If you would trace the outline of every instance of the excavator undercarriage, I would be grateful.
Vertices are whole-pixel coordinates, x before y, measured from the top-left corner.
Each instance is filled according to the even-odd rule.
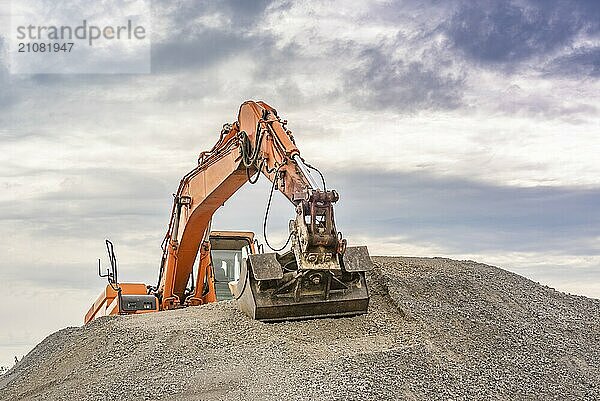
[[[108,277],[109,284],[87,313],[85,323],[103,315],[144,313],[196,305],[234,298],[241,310],[253,319],[265,321],[277,321],[329,317],[349,316],[367,313],[369,298],[365,273],[373,267],[366,246],[348,247],[335,225],[333,205],[340,199],[337,191],[327,189],[323,175],[301,158],[293,136],[275,110],[263,102],[249,102],[242,104],[236,123],[225,125],[218,142],[211,150],[200,155],[197,167],[183,178],[176,194],[168,230],[163,243],[163,253],[157,286],[117,282],[116,258],[111,243],[109,249],[111,268],[104,277]],[[260,173],[273,182],[266,214],[263,233],[266,245],[275,251],[267,254],[251,232],[210,231],[213,214],[246,182],[256,182]],[[274,188],[279,190],[295,206],[296,218],[289,223],[289,250],[273,249],[266,238],[266,222]],[[315,181],[309,170],[317,171],[322,179],[322,186]],[[195,273],[193,266],[197,259],[198,266]]]

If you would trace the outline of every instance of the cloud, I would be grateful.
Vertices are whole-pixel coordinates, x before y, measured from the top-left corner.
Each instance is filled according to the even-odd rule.
[[[563,95],[570,89],[566,88],[558,88],[555,90],[549,90],[542,95],[540,92],[525,91],[517,85],[512,85],[506,89],[487,101],[494,104],[497,110],[513,116],[517,116],[521,115],[535,118],[556,119],[564,119],[569,121],[574,124],[585,123],[585,119],[594,120],[598,114],[599,110],[588,98],[584,97],[580,99]]]
[[[73,171],[49,170],[41,172],[32,172],[26,179],[41,183],[40,187],[29,185],[23,189],[24,174],[16,177],[21,179],[12,186],[8,183],[16,181],[2,177],[10,196],[2,196],[0,203],[0,221],[5,224],[4,229],[18,229],[22,224],[26,225],[30,235],[41,241],[47,238],[74,239],[89,239],[93,237],[99,238],[111,231],[136,232],[135,224],[141,224],[142,231],[157,225],[161,218],[167,218],[171,202],[171,193],[175,187],[175,182],[170,186],[166,185],[163,177],[156,177],[153,173],[107,167],[102,169],[81,169]]]
[[[226,32],[219,30],[209,29],[201,32],[195,37],[188,39],[183,39],[157,44],[152,46],[152,68],[153,72],[162,72],[175,70],[199,68],[204,68],[213,64],[231,57],[231,55],[247,49],[254,42],[250,39],[230,32]]]
[[[377,238],[403,238],[407,244],[434,244],[438,248],[453,252],[483,253],[500,251],[513,252],[559,252],[575,255],[592,255],[600,253],[600,189],[584,189],[553,187],[518,187],[488,184],[459,177],[441,177],[425,173],[379,172],[355,170],[335,174],[333,183],[342,197],[336,215],[347,225],[338,227],[355,235]]]
[[[568,2],[560,1],[504,1],[500,2],[473,3],[469,2],[463,3],[449,20],[442,27],[455,47],[471,60],[487,64],[505,63],[510,68],[512,63],[523,61],[537,55],[547,55],[565,46],[571,45],[579,34],[596,34],[600,25],[600,9],[595,1]]]
[[[400,113],[411,112],[418,110],[441,110],[458,108],[462,103],[465,80],[465,71],[455,71],[452,60],[447,57],[443,48],[431,46],[416,57],[399,56],[397,51],[406,41],[400,34],[394,42],[381,44],[371,47],[366,47],[358,53],[357,57],[361,65],[346,72],[344,89],[352,96],[352,103],[355,107],[370,109],[393,109]]]
[[[224,16],[231,25],[232,29],[246,28],[255,25],[260,17],[272,2],[271,0],[227,0],[216,3],[209,0],[200,1],[190,0],[179,0],[175,2],[153,4],[156,17],[163,19],[168,19],[172,27],[182,34],[193,34],[196,28],[204,23],[208,23],[207,18],[214,20]]]
[[[180,1],[177,5],[169,4],[155,4],[154,12],[155,20],[161,20],[166,26],[168,33],[162,32],[157,35],[157,40],[153,40],[152,53],[152,72],[163,72],[187,70],[197,68],[205,68],[226,59],[231,59],[234,54],[245,53],[263,48],[267,45],[263,39],[252,32],[271,1],[246,1],[229,0],[218,4],[208,1],[197,2],[191,1]]]
[[[579,47],[570,52],[555,58],[548,62],[543,71],[550,75],[554,75],[578,77],[582,77],[600,78],[600,46],[595,47]]]

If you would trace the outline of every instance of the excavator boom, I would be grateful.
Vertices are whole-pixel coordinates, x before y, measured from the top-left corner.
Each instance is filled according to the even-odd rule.
[[[155,287],[148,287],[147,295],[156,296],[158,309],[164,310],[218,301],[216,289],[222,281],[216,278],[214,255],[220,251],[228,250],[236,252],[236,268],[229,286],[242,311],[255,319],[269,321],[355,315],[367,312],[369,298],[364,273],[373,267],[366,247],[346,247],[346,241],[336,229],[333,206],[339,198],[338,192],[326,188],[324,178],[321,185],[315,181],[309,170],[317,170],[305,162],[296,146],[294,137],[286,127],[287,121],[280,119],[275,109],[263,102],[248,101],[241,105],[237,121],[224,126],[218,141],[212,149],[200,154],[197,167],[184,176],[175,195],[169,226],[162,245],[163,250],[158,283]],[[263,253],[264,247],[255,245],[252,233],[212,233],[210,228],[213,215],[245,182],[255,183],[261,173],[272,182],[271,197],[276,188],[295,206],[296,218],[289,223],[290,234],[288,240],[291,249],[283,253]],[[102,313],[89,311],[85,321],[91,320]],[[197,275],[193,277],[194,260],[198,260]],[[124,308],[113,308],[120,313]]]

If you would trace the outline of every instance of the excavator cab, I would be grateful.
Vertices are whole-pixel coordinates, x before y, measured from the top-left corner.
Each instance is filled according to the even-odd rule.
[[[213,267],[214,277],[214,285],[217,301],[232,299],[233,295],[230,287],[230,283],[238,281],[240,277],[241,266],[244,260],[248,258],[248,255],[254,252],[254,233],[250,232],[226,231],[211,231],[210,236],[211,262]]]

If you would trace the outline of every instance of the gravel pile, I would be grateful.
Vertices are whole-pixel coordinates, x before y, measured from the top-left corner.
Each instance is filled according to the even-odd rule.
[[[99,319],[84,327],[63,329],[45,339],[8,373],[0,378],[0,400],[379,400],[398,399],[417,400],[528,399],[585,400],[600,399],[600,300],[564,294],[498,268],[471,262],[442,259],[376,257],[376,269],[369,277],[371,304],[369,314],[360,317],[270,324],[253,321],[237,311],[233,301],[160,313]]]

